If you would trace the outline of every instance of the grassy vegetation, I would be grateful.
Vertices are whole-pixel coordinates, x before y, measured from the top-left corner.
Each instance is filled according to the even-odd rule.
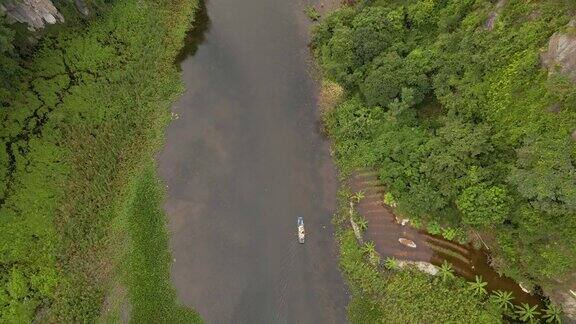
[[[465,232],[480,231],[494,252],[494,262],[505,274],[526,284],[541,285],[549,291],[575,271],[576,245],[576,149],[569,136],[576,123],[575,99],[576,87],[560,74],[549,75],[540,65],[539,54],[555,31],[564,31],[576,5],[568,1],[534,1],[508,0],[501,9],[491,29],[485,24],[495,7],[492,1],[484,0],[408,1],[362,1],[356,6],[343,8],[326,17],[314,30],[313,49],[326,78],[343,86],[348,98],[326,116],[327,129],[334,142],[335,157],[343,172],[366,167],[378,170],[380,179],[393,197],[399,213],[452,239],[464,241]]]
[[[167,285],[166,266],[150,262],[150,255],[145,256],[141,230],[153,230],[158,243],[165,242],[160,215],[149,208],[150,214],[129,213],[141,202],[132,192],[155,194],[146,184],[151,182],[148,168],[154,153],[161,143],[163,130],[169,119],[168,106],[181,90],[179,73],[173,63],[198,5],[197,0],[128,0],[113,2],[91,22],[69,26],[44,38],[34,51],[23,56],[16,47],[1,47],[2,81],[0,95],[1,108],[0,191],[0,255],[0,317],[7,322],[29,322],[33,319],[52,322],[92,322],[100,315],[104,299],[114,281],[123,246],[132,241],[128,270],[140,270],[144,265],[153,267],[141,274],[128,271],[128,281],[135,319],[180,309],[174,305],[173,294]],[[14,33],[4,27],[0,31],[0,41],[10,45],[14,43]],[[160,256],[159,262],[167,262],[165,245],[147,252]],[[195,318],[193,314],[178,310],[174,318]],[[147,222],[135,226],[137,217],[150,217]],[[135,275],[146,275],[151,279],[137,282]],[[156,297],[157,309],[151,306],[148,296]],[[159,290],[143,292],[147,287]]]
[[[150,163],[137,180],[135,184],[132,203],[129,210],[129,229],[132,243],[125,266],[126,274],[132,309],[132,322],[137,323],[197,323],[201,322],[199,315],[193,311],[177,304],[175,292],[170,283],[170,270],[171,258],[168,248],[168,237],[164,212],[161,208],[163,197],[160,183],[156,176],[154,164]]]
[[[307,8],[306,6],[305,12],[309,19],[313,21],[318,21],[321,17],[320,13],[317,10],[314,6],[308,6]]]

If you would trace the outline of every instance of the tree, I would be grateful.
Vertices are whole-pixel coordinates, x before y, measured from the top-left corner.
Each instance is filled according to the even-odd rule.
[[[393,257],[387,257],[384,262],[384,265],[386,269],[391,270],[399,270],[400,268],[399,261]]]
[[[442,196],[450,200],[456,199],[461,192],[464,180],[472,167],[478,164],[480,159],[484,156],[493,151],[493,149],[490,139],[491,129],[487,124],[481,123],[473,123],[461,117],[449,115],[440,118],[441,126],[435,131],[435,135],[430,138],[422,149],[429,154],[421,163],[420,171]]]
[[[365,198],[365,195],[363,191],[359,191],[352,195],[351,199],[356,201],[356,203],[358,203],[363,199]]]
[[[363,253],[368,254],[375,252],[375,246],[374,242],[370,241],[365,243],[362,248]]]
[[[442,265],[439,269],[439,273],[440,277],[444,282],[454,278],[454,275],[452,265],[445,260]]]
[[[487,282],[483,281],[481,276],[476,275],[475,277],[475,281],[471,282],[469,282],[469,289],[475,294],[481,296],[487,294],[486,285],[487,287]]]
[[[496,305],[501,310],[505,312],[512,310],[514,307],[513,302],[512,304],[513,297],[511,292],[506,291],[496,290],[490,297],[490,301]]]
[[[367,229],[368,223],[363,217],[358,217],[355,221],[361,231],[365,231]]]
[[[370,63],[374,58],[400,40],[404,34],[403,29],[402,17],[396,17],[390,14],[388,9],[379,6],[375,7],[370,6],[363,9],[355,16],[352,22],[353,31],[352,37],[357,65],[360,66]]]
[[[517,314],[519,319],[526,322],[531,322],[531,321],[535,320],[536,316],[540,314],[540,313],[537,309],[538,305],[531,306],[526,303],[524,303],[520,306],[516,306],[515,314],[516,313]]]
[[[463,222],[469,225],[476,226],[487,226],[500,224],[506,217],[510,211],[510,199],[505,189],[497,186],[489,186],[485,184],[481,184],[466,188],[456,201],[458,208],[462,213]]]
[[[533,205],[543,211],[551,213],[572,213],[576,211],[576,174],[576,164],[571,155],[573,145],[567,137],[545,137],[540,136],[533,138],[528,138],[524,141],[524,145],[517,151],[517,162],[510,175],[508,180],[515,185],[522,196],[531,201]]]
[[[558,323],[558,324],[562,323],[562,309],[554,304],[550,303],[549,302],[544,310],[544,312],[543,319],[544,317],[546,323]]]
[[[375,59],[373,65],[371,65],[360,87],[361,92],[369,106],[373,106],[378,105],[384,107],[390,103],[400,94],[401,90],[405,84],[405,78],[401,72],[402,70],[403,59],[394,51],[382,54]]]
[[[383,199],[384,204],[385,204],[392,207],[396,207],[397,205],[396,201],[394,197],[391,192],[386,192]]]
[[[424,1],[419,1],[412,4],[407,7],[408,11],[408,17],[412,23],[419,26],[423,26],[431,22],[434,22],[434,18],[436,18],[432,15],[436,2],[437,1],[431,0],[422,0]]]
[[[3,13],[0,13],[0,104],[2,104],[3,99],[8,98],[10,92],[15,90],[17,77],[24,71],[19,65],[19,56],[13,45],[15,36],[14,30],[6,24],[6,19]]]

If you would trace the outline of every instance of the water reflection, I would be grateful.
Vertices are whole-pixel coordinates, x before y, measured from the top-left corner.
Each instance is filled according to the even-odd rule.
[[[193,56],[196,52],[200,44],[204,41],[206,32],[210,29],[210,20],[208,16],[206,2],[208,1],[200,1],[199,8],[196,15],[195,22],[191,25],[189,30],[184,40],[184,45],[175,60],[175,64],[180,68],[180,64],[188,57]]]

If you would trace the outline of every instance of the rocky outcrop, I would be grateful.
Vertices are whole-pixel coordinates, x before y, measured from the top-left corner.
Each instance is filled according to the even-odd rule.
[[[558,31],[551,36],[548,44],[548,48],[542,51],[540,57],[542,65],[548,69],[549,75],[559,74],[566,77],[573,82],[576,83],[576,18],[570,21],[566,31]],[[549,109],[550,112],[557,113],[561,110],[561,106],[557,103],[554,103]],[[576,141],[576,128],[571,133],[570,137],[572,141]]]
[[[398,265],[400,268],[411,267],[409,266],[414,267],[420,271],[424,272],[431,275],[437,275],[439,271],[437,267],[432,264],[428,262],[421,261],[417,261],[401,260],[402,261],[398,261]]]
[[[31,31],[42,29],[47,24],[52,24],[64,22],[64,17],[54,5],[52,0],[7,0],[0,4],[0,13],[4,13],[8,17],[9,21],[22,23],[26,24]],[[77,9],[82,15],[86,16],[90,15],[90,9],[85,0],[73,0]]]
[[[0,5],[0,11],[4,12],[8,17],[14,21],[27,24],[30,30],[37,30],[42,28],[47,24],[54,24],[60,22],[64,22],[64,18],[62,15],[54,5],[51,0],[9,0]]]
[[[75,0],[75,5],[79,12],[83,14],[84,16],[88,16],[90,13],[90,11],[88,7],[84,1],[82,0]]]
[[[572,81],[576,82],[576,31],[574,30],[576,27],[576,18],[569,22],[568,31],[557,32],[552,35],[549,41],[548,47],[541,55],[541,62],[548,69],[549,74],[560,73],[566,76]]]

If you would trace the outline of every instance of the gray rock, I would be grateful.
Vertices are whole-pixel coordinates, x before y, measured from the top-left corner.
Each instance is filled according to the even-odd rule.
[[[5,13],[11,20],[27,24],[29,29],[33,31],[43,28],[47,24],[54,24],[60,22],[64,22],[64,18],[58,10],[53,4],[51,0],[9,0],[0,5],[0,11]]]
[[[562,107],[561,106],[558,102],[554,103],[549,107],[548,111],[552,113],[556,114],[560,112]]]
[[[437,267],[430,263],[429,262],[419,261],[402,260],[397,263],[400,268],[404,268],[410,266],[414,267],[420,271],[427,273],[431,275],[437,275],[439,271],[438,267]]]
[[[552,35],[549,41],[548,49],[541,53],[541,63],[548,69],[549,74],[560,73],[566,76],[572,81],[576,82],[576,33],[570,30],[567,32],[557,32]],[[576,20],[573,19],[569,24],[570,29],[576,27]]]
[[[571,139],[574,141],[576,141],[576,129],[574,129],[571,134]]]
[[[75,3],[76,7],[80,13],[81,13],[85,16],[88,16],[90,13],[89,9],[84,0],[75,0]]]

